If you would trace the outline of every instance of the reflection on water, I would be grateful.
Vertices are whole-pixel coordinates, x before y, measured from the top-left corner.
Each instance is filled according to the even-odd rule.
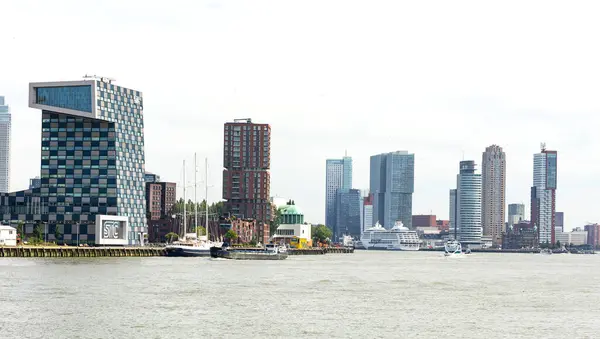
[[[470,338],[595,337],[600,329],[600,290],[596,287],[600,282],[600,255],[475,254],[456,261],[433,252],[374,252],[358,251],[354,254],[317,256],[293,256],[284,261],[236,261],[201,258],[100,258],[0,259],[0,301],[2,338],[126,338],[281,337],[394,338],[417,337],[424,338],[457,336]]]

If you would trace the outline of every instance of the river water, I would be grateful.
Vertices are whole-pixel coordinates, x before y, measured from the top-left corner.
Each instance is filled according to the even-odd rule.
[[[440,252],[374,252],[358,251],[354,254],[333,254],[322,256],[293,256],[283,261],[235,261],[200,258],[106,258],[0,259],[0,338],[277,338],[281,337],[390,338],[561,338],[597,338],[600,334],[600,255],[474,254],[460,258],[444,258]]]

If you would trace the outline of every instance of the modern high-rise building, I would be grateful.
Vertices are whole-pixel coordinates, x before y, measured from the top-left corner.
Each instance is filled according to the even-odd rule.
[[[143,244],[143,235],[147,232],[144,172],[145,163],[144,148],[143,98],[141,92],[112,84],[112,80],[103,78],[77,81],[33,83],[29,87],[29,107],[42,110],[41,187],[31,190],[10,193],[0,197],[0,212],[4,220],[20,220],[26,223],[25,234],[31,234],[36,223],[48,224],[49,238],[60,243],[75,244],[79,243],[128,245]],[[56,227],[62,236],[58,239],[53,239]]]
[[[457,236],[459,241],[465,245],[477,246],[481,244],[482,233],[481,216],[481,197],[482,185],[481,174],[475,174],[475,161],[460,161],[460,171],[457,177],[456,206],[456,212],[455,219]]]
[[[336,228],[336,201],[338,190],[348,192],[352,187],[352,158],[346,155],[341,159],[326,159],[326,206],[325,224],[333,230]]]
[[[268,223],[271,219],[270,190],[270,161],[271,139],[271,127],[267,124],[261,124],[253,123],[251,119],[237,119],[232,122],[225,123],[224,127],[223,196],[226,209],[233,217],[254,219],[261,223]],[[259,238],[264,237],[260,233]]]
[[[414,154],[410,154],[406,151],[396,151],[398,152],[387,153],[371,156],[370,161],[370,192],[373,196],[373,214],[374,222],[378,222],[385,227],[389,228],[393,227],[396,221],[401,221],[407,228],[412,228],[412,195],[414,192]]]
[[[491,237],[494,245],[500,247],[502,243],[502,232],[504,228],[506,218],[505,207],[506,183],[506,157],[501,147],[496,145],[493,145],[486,148],[482,156],[482,194],[481,198],[482,202],[482,223],[483,235]]]
[[[522,221],[526,220],[525,213],[525,204],[515,203],[513,204],[509,204],[508,207],[508,226],[511,226],[519,223]]]
[[[556,226],[555,214],[557,179],[557,152],[545,149],[545,144],[542,143],[541,152],[534,155],[533,187],[531,189],[531,224],[535,226],[539,234],[539,243],[555,244],[555,224]]]
[[[356,189],[344,190],[339,188],[336,199],[336,223],[333,229],[333,234],[335,241],[339,241],[342,236],[347,235],[351,236],[356,239],[359,239],[361,235],[361,205],[362,199],[360,190]]]
[[[367,195],[369,196],[364,197],[363,204],[363,220],[362,231],[373,226],[374,225],[373,216],[373,199],[371,195]]]
[[[6,193],[10,191],[10,166],[11,132],[11,120],[10,107],[5,104],[5,100],[3,96],[0,96],[0,193]]]
[[[449,232],[450,236],[454,239],[458,239],[457,226],[456,214],[457,200],[457,189],[450,189],[449,194]]]

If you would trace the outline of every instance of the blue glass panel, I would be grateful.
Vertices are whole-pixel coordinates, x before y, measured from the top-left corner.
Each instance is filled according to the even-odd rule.
[[[36,88],[36,103],[44,105],[81,111],[92,113],[92,100],[91,85],[84,85],[82,86],[47,87]]]

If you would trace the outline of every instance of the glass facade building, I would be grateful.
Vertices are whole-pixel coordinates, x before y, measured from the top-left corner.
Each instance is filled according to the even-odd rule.
[[[373,223],[378,222],[385,227],[389,228],[393,227],[396,221],[401,221],[407,228],[412,228],[412,195],[414,192],[414,154],[410,154],[404,150],[395,152],[376,155],[371,157],[370,162],[370,192],[373,196]]]
[[[457,177],[456,204],[456,210],[455,214],[456,224],[456,231],[458,239],[464,245],[473,245],[477,246],[481,245],[482,231],[482,204],[482,175],[475,173],[475,161],[460,161],[460,171]]]
[[[352,236],[355,239],[360,239],[361,233],[361,215],[362,199],[360,190],[356,189],[343,190],[339,189],[337,193],[336,202],[336,223],[333,228],[333,235],[336,242],[344,235]]]
[[[0,96],[0,193],[4,193],[9,192],[10,186],[10,159],[11,137],[11,115],[9,106],[5,104],[4,96]]]
[[[21,220],[27,223],[26,233],[30,233],[37,222],[48,224],[49,239],[68,244],[83,243],[96,243],[99,235],[95,234],[96,215],[127,216],[128,222],[127,239],[131,245],[140,243],[144,233],[147,233],[144,170],[143,101],[141,92],[114,85],[110,81],[92,80],[30,84],[30,107],[42,109],[41,186],[30,190],[11,193],[0,198],[0,210],[4,220]],[[61,239],[53,239],[56,227]]]
[[[326,159],[326,203],[325,210],[326,208],[325,224],[332,229],[336,229],[337,220],[336,202],[338,191],[347,192],[352,188],[352,157],[345,156],[341,159]]]
[[[557,152],[544,149],[546,145],[542,145],[542,151],[534,155],[533,185],[531,189],[531,223],[536,226],[538,231],[540,244],[545,243],[554,244],[556,240],[555,236],[556,230],[556,199],[557,177]]]

